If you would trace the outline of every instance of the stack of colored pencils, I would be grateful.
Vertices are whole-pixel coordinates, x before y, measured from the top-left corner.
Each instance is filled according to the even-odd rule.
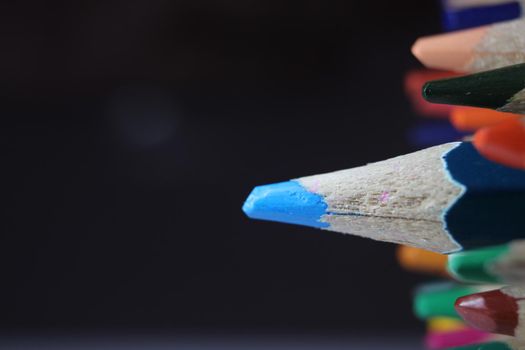
[[[525,19],[520,19],[522,2],[507,0],[442,0],[446,30],[464,30],[417,39],[411,51],[428,70],[411,71],[406,78],[406,92],[411,98],[416,112],[433,117],[449,117],[450,124],[433,125],[426,131],[418,129],[410,134],[415,143],[441,144],[409,154],[356,168],[300,178],[284,182],[256,187],[245,202],[243,210],[251,218],[303,225],[399,244],[398,259],[409,270],[429,272],[456,282],[436,283],[417,289],[414,299],[415,314],[428,323],[427,348],[438,349],[467,346],[461,349],[525,349],[525,286],[525,252],[525,119],[521,119],[525,112]],[[471,143],[463,138],[471,132],[475,132]]]
[[[415,111],[428,116],[447,117],[457,132],[474,132],[473,145],[478,153],[492,162],[521,171],[525,170],[525,124],[522,116],[525,112],[525,20],[521,19],[498,23],[498,19],[521,17],[521,3],[508,1],[442,1],[444,24],[447,30],[464,29],[460,31],[420,38],[413,46],[412,53],[429,69],[409,73],[405,81],[407,94],[413,102]],[[450,277],[455,283],[434,283],[417,289],[414,299],[414,310],[417,316],[427,322],[426,346],[430,349],[458,348],[465,349],[525,349],[525,288],[519,286],[525,285],[525,239],[510,240],[500,245],[492,245],[487,241],[486,247],[445,255],[407,246],[399,246],[397,259],[406,269]],[[501,227],[505,228],[512,224],[502,220]],[[517,197],[522,189],[511,190]],[[500,231],[496,230],[491,235],[498,235]],[[415,97],[416,91],[423,94]],[[478,174],[479,179],[487,174]]]
[[[417,289],[414,294],[414,311],[416,316],[427,323],[426,348],[431,349],[487,349],[522,349],[525,344],[525,288],[521,287],[525,281],[525,240],[517,240],[507,244],[492,246],[445,255],[407,246],[398,246],[398,259],[401,265],[410,271],[423,272],[448,278],[450,282],[435,282],[426,284]]]
[[[525,169],[525,126],[523,116],[525,110],[525,19],[519,18],[514,20],[490,24],[478,27],[468,28],[475,24],[486,24],[483,16],[474,16],[463,22],[458,17],[463,30],[424,37],[417,40],[411,49],[413,53],[427,69],[409,73],[406,79],[407,93],[413,102],[414,109],[421,114],[436,117],[448,117],[458,137],[474,131],[473,143],[479,152],[488,159],[510,167],[521,169]],[[449,0],[444,3],[444,12],[460,7],[465,11],[480,12],[496,14],[508,6],[516,6],[520,11],[514,18],[521,14],[521,3],[517,2],[491,0],[487,1],[471,0],[467,1]],[[450,131],[446,137],[454,138]]]

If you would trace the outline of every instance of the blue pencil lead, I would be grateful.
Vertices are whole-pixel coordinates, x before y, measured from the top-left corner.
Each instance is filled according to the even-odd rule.
[[[322,197],[309,191],[296,181],[287,181],[283,182],[255,187],[243,205],[243,210],[248,217],[256,219],[267,220],[323,228],[329,225],[320,221],[321,217],[325,214],[327,206]]]

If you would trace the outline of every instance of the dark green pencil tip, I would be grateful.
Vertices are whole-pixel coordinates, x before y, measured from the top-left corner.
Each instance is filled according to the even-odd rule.
[[[437,102],[432,101],[433,99],[433,82],[426,82],[423,87],[422,90],[423,98],[424,96],[425,100],[436,103]]]
[[[525,88],[525,64],[520,64],[512,66],[465,76],[431,81],[427,82],[422,89],[422,95],[428,101],[433,103],[459,105],[496,109],[503,108],[514,96],[514,95]]]

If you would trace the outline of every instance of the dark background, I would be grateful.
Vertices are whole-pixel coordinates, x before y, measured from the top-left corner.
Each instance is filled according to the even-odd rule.
[[[418,36],[440,31],[436,3],[421,0],[329,1],[188,0],[184,1],[104,1],[76,2],[3,2],[0,6],[1,127],[4,216],[0,247],[0,326],[4,329],[104,329],[115,328],[324,330],[375,331],[412,331],[424,328],[411,314],[411,287],[423,278],[402,271],[396,264],[393,245],[302,227],[248,220],[240,210],[244,199],[255,185],[364,164],[415,150],[406,140],[406,129],[417,120],[404,96],[402,82],[405,71],[418,65],[408,50]]]

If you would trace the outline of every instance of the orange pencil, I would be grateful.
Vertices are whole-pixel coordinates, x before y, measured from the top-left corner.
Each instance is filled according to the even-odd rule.
[[[477,130],[484,127],[495,125],[510,119],[518,119],[522,116],[516,114],[501,112],[494,110],[472,107],[457,106],[452,109],[450,115],[450,121],[457,130],[468,132]]]
[[[475,134],[473,142],[477,150],[486,158],[495,162],[514,168],[525,169],[525,120],[512,118],[499,124],[481,129]]]
[[[438,275],[443,276],[448,276],[447,267],[447,256],[445,255],[425,250],[408,246],[400,245],[397,250],[397,256],[399,264],[404,268],[411,271]]]
[[[452,108],[452,107],[448,105],[428,103],[422,96],[421,91],[423,85],[430,80],[442,79],[455,76],[459,74],[450,72],[425,69],[419,69],[417,70],[412,70],[406,73],[404,82],[405,88],[405,92],[411,103],[412,107],[415,112],[424,116],[442,118],[447,118]]]

